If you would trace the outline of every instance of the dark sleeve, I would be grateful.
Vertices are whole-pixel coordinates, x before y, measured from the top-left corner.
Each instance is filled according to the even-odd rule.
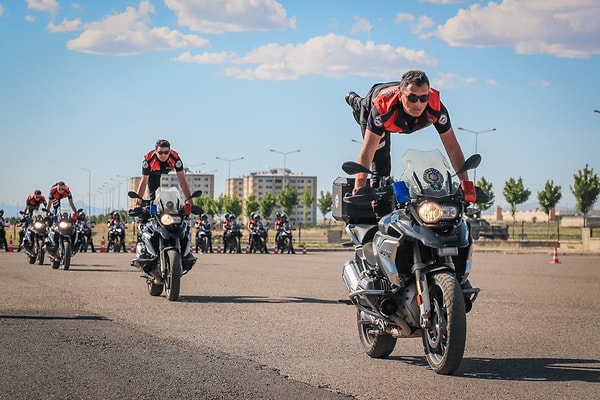
[[[446,132],[452,127],[448,111],[444,105],[444,104],[440,102],[440,110],[438,116],[437,122],[434,125],[436,129],[439,134],[442,134]]]
[[[149,175],[150,173],[150,167],[148,162],[145,158],[142,163],[142,175]]]
[[[367,129],[378,135],[378,136],[382,136],[385,132],[385,128],[383,125],[383,118],[379,113],[376,107],[371,106],[371,107],[367,121]]]
[[[183,163],[180,157],[177,157],[175,164],[175,171],[179,172],[184,170]]]

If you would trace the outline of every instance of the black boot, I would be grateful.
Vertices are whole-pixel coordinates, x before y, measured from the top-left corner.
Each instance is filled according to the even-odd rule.
[[[352,108],[353,112],[353,116],[356,122],[360,124],[361,122],[361,117],[360,119],[361,111],[361,102],[362,98],[356,93],[352,91],[346,94],[345,99],[348,105]]]

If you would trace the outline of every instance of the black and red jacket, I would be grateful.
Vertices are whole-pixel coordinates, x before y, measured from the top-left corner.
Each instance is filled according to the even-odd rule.
[[[158,159],[157,155],[155,150],[151,150],[145,155],[142,170],[142,175],[159,174],[166,174],[173,170],[178,171],[183,171],[183,164],[177,152],[171,149],[168,157],[166,161],[162,162]]]

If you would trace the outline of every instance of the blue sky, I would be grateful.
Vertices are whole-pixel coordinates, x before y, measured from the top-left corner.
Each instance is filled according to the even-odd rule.
[[[45,195],[52,184],[63,179],[72,189],[77,203],[87,208],[90,176],[93,206],[101,206],[106,186],[140,172],[141,159],[158,138],[167,138],[192,170],[216,171],[216,194],[223,193],[230,164],[232,177],[283,166],[284,156],[268,150],[283,152],[301,151],[285,156],[287,167],[295,173],[318,176],[319,190],[330,191],[332,181],[343,174],[339,165],[358,156],[360,132],[343,97],[351,89],[363,95],[373,83],[398,79],[407,69],[424,69],[441,95],[466,156],[477,150],[484,157],[476,175],[492,182],[498,205],[507,206],[501,191],[507,179],[521,177],[532,194],[528,202],[537,203],[537,194],[549,178],[562,187],[563,198],[558,208],[573,209],[576,203],[570,189],[574,174],[587,164],[600,174],[600,114],[592,111],[600,108],[600,7],[597,0],[519,0],[489,1],[418,0],[365,2],[361,0],[146,0],[128,1],[0,0],[0,131],[2,136],[4,173],[0,177],[0,204],[10,217],[22,208],[26,196],[38,187]],[[409,148],[428,150],[442,146],[435,130],[431,128],[409,135],[393,135],[393,174],[400,176],[402,155]],[[497,130],[475,135],[457,127],[474,131]],[[244,159],[230,163],[215,158]]]

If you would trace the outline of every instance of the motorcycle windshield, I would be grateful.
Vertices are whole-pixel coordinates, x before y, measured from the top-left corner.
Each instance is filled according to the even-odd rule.
[[[445,197],[454,194],[460,186],[460,182],[446,159],[439,150],[435,149],[430,151],[408,150],[402,158],[404,171],[401,176],[401,180],[407,184],[412,198],[424,196],[428,197],[439,198]]]
[[[182,196],[178,188],[174,187],[165,188],[161,187],[156,190],[156,194],[154,204],[156,204],[158,213],[163,212],[176,213],[183,204]]]
[[[31,217],[33,221],[42,220],[44,220],[45,216],[45,212],[41,210],[37,209],[32,212]]]

